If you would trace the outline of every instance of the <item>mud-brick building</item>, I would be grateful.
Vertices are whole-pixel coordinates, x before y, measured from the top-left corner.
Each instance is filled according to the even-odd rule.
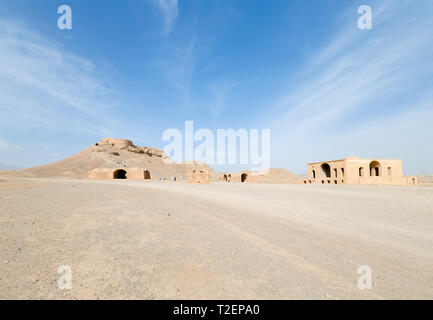
[[[147,180],[151,179],[150,173],[148,170],[141,168],[98,168],[88,172],[87,178],[90,180],[115,180],[119,179],[138,180]]]
[[[304,180],[304,184],[338,184],[361,185],[400,185],[404,186],[411,185],[417,185],[417,181],[416,177],[407,177],[402,175],[402,161],[399,159],[361,159],[355,156],[351,156],[340,160],[327,161],[311,163],[307,164],[308,174],[308,178]]]

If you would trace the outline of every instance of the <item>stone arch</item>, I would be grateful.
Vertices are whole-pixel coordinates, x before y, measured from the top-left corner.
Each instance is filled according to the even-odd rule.
[[[228,181],[228,177],[229,176],[225,175],[224,174],[223,179],[226,183]]]
[[[241,175],[241,182],[246,182],[248,178],[248,174],[244,173]]]
[[[381,176],[381,166],[379,162],[377,161],[372,161],[369,166],[370,170],[370,176]]]
[[[320,168],[321,168],[321,172],[322,176],[323,178],[323,176],[329,178],[331,177],[331,169],[329,164],[327,163],[323,163]]]
[[[118,169],[113,172],[113,179],[127,179],[127,171],[122,169]]]

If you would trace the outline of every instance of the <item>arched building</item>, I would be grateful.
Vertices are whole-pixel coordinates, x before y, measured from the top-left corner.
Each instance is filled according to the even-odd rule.
[[[208,171],[195,168],[193,169],[188,170],[187,175],[187,181],[188,183],[205,184],[209,184],[210,182],[210,176]]]
[[[137,168],[98,168],[88,172],[88,176],[87,176],[89,180],[147,180],[151,179],[150,172],[146,169],[135,167]]]
[[[386,185],[416,185],[417,181],[415,177],[405,177],[402,173],[402,161],[399,159],[361,159],[355,156],[351,156],[340,160],[327,161],[311,163],[307,164],[308,172],[308,178],[303,180],[305,184],[326,184],[377,185],[381,184]]]

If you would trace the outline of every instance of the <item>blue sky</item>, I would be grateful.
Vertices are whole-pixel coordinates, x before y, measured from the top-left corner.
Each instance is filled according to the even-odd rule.
[[[377,0],[350,1],[324,0],[259,1],[139,0],[112,1],[0,0],[0,163],[26,167],[57,161],[74,154],[105,136],[132,139],[136,144],[163,148],[162,132],[169,128],[183,129],[185,120],[193,120],[196,128],[246,128],[271,128],[271,167],[283,167],[298,173],[306,172],[306,162],[340,158],[350,155],[372,158],[403,158],[405,174],[432,173],[433,143],[433,1]],[[64,3],[72,7],[73,29],[61,31],[57,27],[57,8]],[[364,4],[371,5],[373,12],[373,30],[359,30],[357,8]]]

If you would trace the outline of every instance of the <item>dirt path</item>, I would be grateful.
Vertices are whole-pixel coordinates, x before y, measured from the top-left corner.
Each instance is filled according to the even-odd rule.
[[[0,299],[23,298],[74,298],[215,299],[357,298],[433,298],[433,188],[366,187],[242,184],[191,185],[165,182],[100,182],[45,180],[12,180],[0,182]],[[73,289],[66,292],[58,289],[56,270],[61,265],[69,265],[73,274]],[[357,288],[358,267],[366,264],[372,269],[373,287],[370,291]]]

